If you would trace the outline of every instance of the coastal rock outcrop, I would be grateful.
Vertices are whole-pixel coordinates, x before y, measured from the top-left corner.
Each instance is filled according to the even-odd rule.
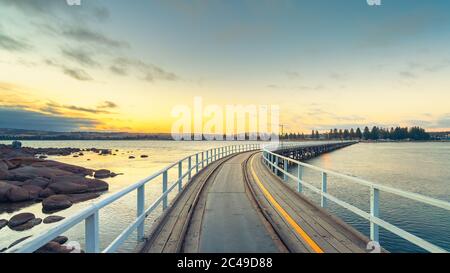
[[[65,217],[54,215],[50,215],[52,216],[46,216],[48,217],[44,218],[43,222],[44,224],[48,224],[58,222],[64,219],[65,219]]]
[[[80,149],[75,149],[69,148],[65,149],[36,149],[23,147],[14,149],[10,146],[0,144],[0,203],[10,203],[30,201],[42,201],[43,211],[55,211],[64,209],[70,207],[73,203],[80,202],[96,198],[100,195],[96,192],[108,191],[109,185],[104,181],[97,179],[87,178],[95,175],[95,178],[103,178],[112,177],[117,175],[108,170],[104,169],[95,171],[90,169],[73,165],[50,160],[45,160],[34,157],[41,154],[64,155],[75,153],[82,154]],[[93,151],[102,154],[108,154],[112,150],[105,150],[93,149]]]
[[[8,222],[8,220],[4,219],[0,219],[0,230],[6,226],[7,226]]]
[[[52,195],[42,201],[43,211],[44,213],[51,212],[59,211],[71,207],[73,203],[70,200],[69,196],[65,195]]]
[[[60,182],[58,183],[53,183],[49,185],[50,189],[57,194],[68,194],[83,193],[87,191],[89,186],[82,184],[67,182]]]
[[[19,213],[21,214],[14,215],[9,221],[8,226],[11,228],[21,225],[31,220],[35,219],[35,215],[31,213]]]
[[[37,225],[41,224],[42,220],[43,219],[37,218],[36,218],[34,214],[30,213],[21,213],[12,217],[8,222],[8,227],[13,230],[18,231],[22,231],[30,229]]]
[[[52,241],[35,251],[35,253],[69,253],[74,250],[72,249],[74,248],[69,248],[59,243],[59,242]]]

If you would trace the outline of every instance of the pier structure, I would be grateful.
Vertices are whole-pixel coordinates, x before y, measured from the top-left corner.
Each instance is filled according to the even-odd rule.
[[[73,215],[51,226],[47,231],[27,239],[10,248],[5,252],[32,252],[83,221],[85,226],[85,240],[83,247],[86,252],[117,252],[132,234],[136,234],[136,252],[151,253],[205,253],[212,252],[253,253],[260,252],[361,253],[385,251],[380,243],[379,230],[382,228],[430,252],[448,252],[444,248],[427,241],[382,219],[380,215],[380,195],[387,193],[438,208],[450,211],[450,203],[414,193],[404,191],[308,164],[305,160],[321,154],[354,145],[358,142],[303,142],[299,143],[263,144],[257,143],[219,147],[188,156],[170,165],[142,180],[93,204]],[[103,242],[101,249],[99,214],[103,208],[131,193],[136,193],[136,217],[113,241]],[[328,191],[328,184],[333,182],[334,176],[354,184],[365,186],[370,194],[370,210],[366,211],[339,199]],[[331,202],[369,221],[370,233],[366,236],[328,211]],[[148,196],[145,186],[149,183],[161,183],[161,195],[145,207]],[[305,169],[320,173],[320,187],[315,186],[303,177]],[[320,195],[320,205],[307,198],[304,191],[310,191]],[[145,221],[149,216],[160,211],[157,220],[146,226]],[[169,201],[169,193],[176,193],[176,197]]]

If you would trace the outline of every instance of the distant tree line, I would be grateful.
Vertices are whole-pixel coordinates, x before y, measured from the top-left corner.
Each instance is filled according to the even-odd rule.
[[[370,129],[366,126],[362,131],[360,128],[342,129],[330,129],[329,132],[320,134],[317,130],[313,130],[309,136],[302,133],[287,133],[279,137],[282,139],[293,140],[316,139],[322,139],[333,140],[337,139],[346,140],[378,140],[382,139],[387,140],[404,140],[408,139],[413,140],[430,140],[431,136],[422,128],[416,126],[408,128],[409,127],[383,128],[375,126]]]

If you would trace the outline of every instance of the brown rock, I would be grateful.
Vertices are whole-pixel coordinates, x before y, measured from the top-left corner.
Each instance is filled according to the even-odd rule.
[[[66,209],[72,206],[73,203],[70,200],[69,196],[65,195],[54,195],[47,198],[42,201],[43,211],[46,212],[52,212],[61,210]]]
[[[8,200],[8,199],[7,195],[10,190],[10,189],[14,186],[10,184],[3,181],[0,181],[0,202],[7,202]]]
[[[92,175],[93,171],[92,169],[88,169],[81,167],[64,163],[59,162],[50,160],[46,160],[48,161],[44,161],[32,164],[32,166],[37,167],[45,167],[57,169],[67,172],[65,175],[72,175],[76,174],[81,176]]]
[[[133,156],[129,156],[129,159],[135,159],[135,157]]]
[[[49,179],[41,177],[37,177],[37,178],[30,179],[25,181],[23,184],[24,185],[32,185],[37,186],[43,189],[44,189],[49,185],[50,181]]]
[[[27,236],[19,239],[10,244],[8,248],[11,248],[16,245],[29,238],[33,236],[31,235],[29,236]]]
[[[64,246],[57,242],[52,241],[35,251],[35,253],[69,253],[74,249],[70,248],[70,249],[65,246]]]
[[[40,194],[40,193],[42,190],[42,188],[34,185],[25,185],[21,188],[24,189],[28,191],[31,200],[32,198],[33,200],[39,198]]]
[[[7,199],[12,202],[18,202],[27,201],[32,199],[29,193],[26,189],[20,188],[22,187],[13,186],[7,193]]]
[[[98,198],[100,195],[97,193],[92,192],[90,193],[76,194],[72,194],[68,195],[72,203],[77,203],[93,199]]]
[[[8,222],[8,220],[4,219],[0,219],[0,231],[3,227],[7,226]]]
[[[101,180],[96,179],[92,179],[81,177],[76,176],[72,176],[70,177],[66,177],[55,180],[54,179],[55,183],[61,183],[57,181],[63,180],[67,182],[73,183],[76,184],[84,185],[88,187],[87,190],[88,192],[107,191],[109,187],[108,183],[105,182]]]
[[[110,177],[111,173],[110,171],[105,169],[103,169],[95,171],[94,177],[97,178],[101,178],[99,179],[106,178]]]
[[[24,182],[18,181],[2,181],[11,185],[12,185],[20,187],[24,185]]]
[[[49,216],[45,218],[44,217],[43,223],[46,224],[54,223],[62,220],[66,218],[65,217],[54,215],[50,215],[52,216]]]
[[[6,170],[4,170],[0,169],[0,180],[3,179],[7,179],[9,176],[9,172]]]
[[[55,192],[48,188],[47,188],[43,190],[39,193],[39,197],[42,198],[46,198],[50,196],[55,195]]]
[[[63,244],[67,242],[68,240],[69,239],[65,236],[58,236],[51,241],[56,242],[62,245]]]
[[[25,166],[9,171],[10,174],[24,177],[28,177],[29,179],[38,177],[53,178],[51,177],[63,176],[72,175],[72,173],[57,168],[41,167],[37,167],[35,165],[31,166]]]
[[[139,157],[144,158],[148,158],[148,155],[142,155]]]
[[[48,186],[51,190],[58,194],[68,194],[83,193],[87,191],[88,190],[88,186],[86,185],[68,182],[61,182],[57,183],[53,183]]]
[[[42,219],[40,218],[35,218],[21,225],[13,227],[9,227],[13,230],[16,231],[23,231],[28,230],[42,223]]]
[[[14,216],[9,220],[8,225],[11,228],[21,225],[31,220],[35,219],[35,215],[31,213],[21,213]]]

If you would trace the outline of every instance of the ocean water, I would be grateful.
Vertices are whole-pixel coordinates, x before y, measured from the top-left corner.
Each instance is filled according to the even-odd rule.
[[[323,155],[308,161],[309,164],[363,178],[372,182],[420,194],[450,202],[450,143],[429,143],[361,143]],[[380,218],[415,235],[450,251],[450,212],[443,209],[437,208],[394,195],[380,192]],[[369,188],[355,184],[341,178],[328,175],[328,193],[369,213]],[[424,252],[424,250],[385,230],[380,227],[380,245],[391,252]],[[369,236],[369,222],[329,201],[328,209],[364,234]],[[316,171],[305,169],[304,180],[319,188],[321,187],[321,174]],[[320,196],[306,189],[303,193],[320,205]],[[288,181],[292,187],[297,187],[295,181]],[[297,170],[294,166],[290,171],[296,175]]]
[[[378,183],[444,200],[450,201],[450,143],[361,143],[309,160],[310,164],[356,176]],[[188,155],[214,147],[239,143],[233,142],[185,142],[163,141],[24,141],[22,145],[33,147],[57,147],[100,148],[117,149],[116,156],[102,156],[92,153],[85,153],[85,156],[76,158],[69,156],[50,158],[63,162],[95,169],[105,168],[124,175],[106,179],[111,189],[99,198],[103,198],[150,175],[168,165]],[[450,212],[435,208],[386,194],[381,194],[381,218],[433,243],[450,250]],[[136,216],[136,195],[133,193],[100,210],[100,246],[104,249]],[[369,189],[348,182],[336,177],[328,176],[328,189],[329,193],[368,212],[369,204]],[[419,252],[424,251],[381,228],[381,245],[388,250],[394,252]],[[6,228],[0,230],[0,249],[20,238],[44,232],[52,226],[41,224],[28,231],[16,232]],[[368,236],[369,228],[368,222],[330,202],[328,207],[331,211]],[[33,212],[38,217],[46,217],[41,211],[42,206],[39,202],[22,207],[15,207],[0,205],[0,219],[8,219],[18,212]],[[145,186],[146,207],[150,205],[162,192],[161,179],[156,179]],[[72,241],[77,241],[84,245],[84,222],[64,233]],[[69,216],[99,199],[76,204],[67,210],[56,213],[58,215]],[[320,173],[306,170],[304,179],[320,188]],[[136,234],[132,234],[118,252],[132,251],[136,245]],[[145,221],[147,231],[161,211],[157,210]],[[306,190],[305,194],[316,202],[320,202],[318,196]],[[175,181],[177,176],[176,167],[169,175],[169,181]],[[131,155],[137,156],[134,160],[127,159]],[[139,158],[143,153],[150,158]],[[168,198],[173,199],[176,190]],[[294,182],[290,181],[291,186],[296,187]]]

